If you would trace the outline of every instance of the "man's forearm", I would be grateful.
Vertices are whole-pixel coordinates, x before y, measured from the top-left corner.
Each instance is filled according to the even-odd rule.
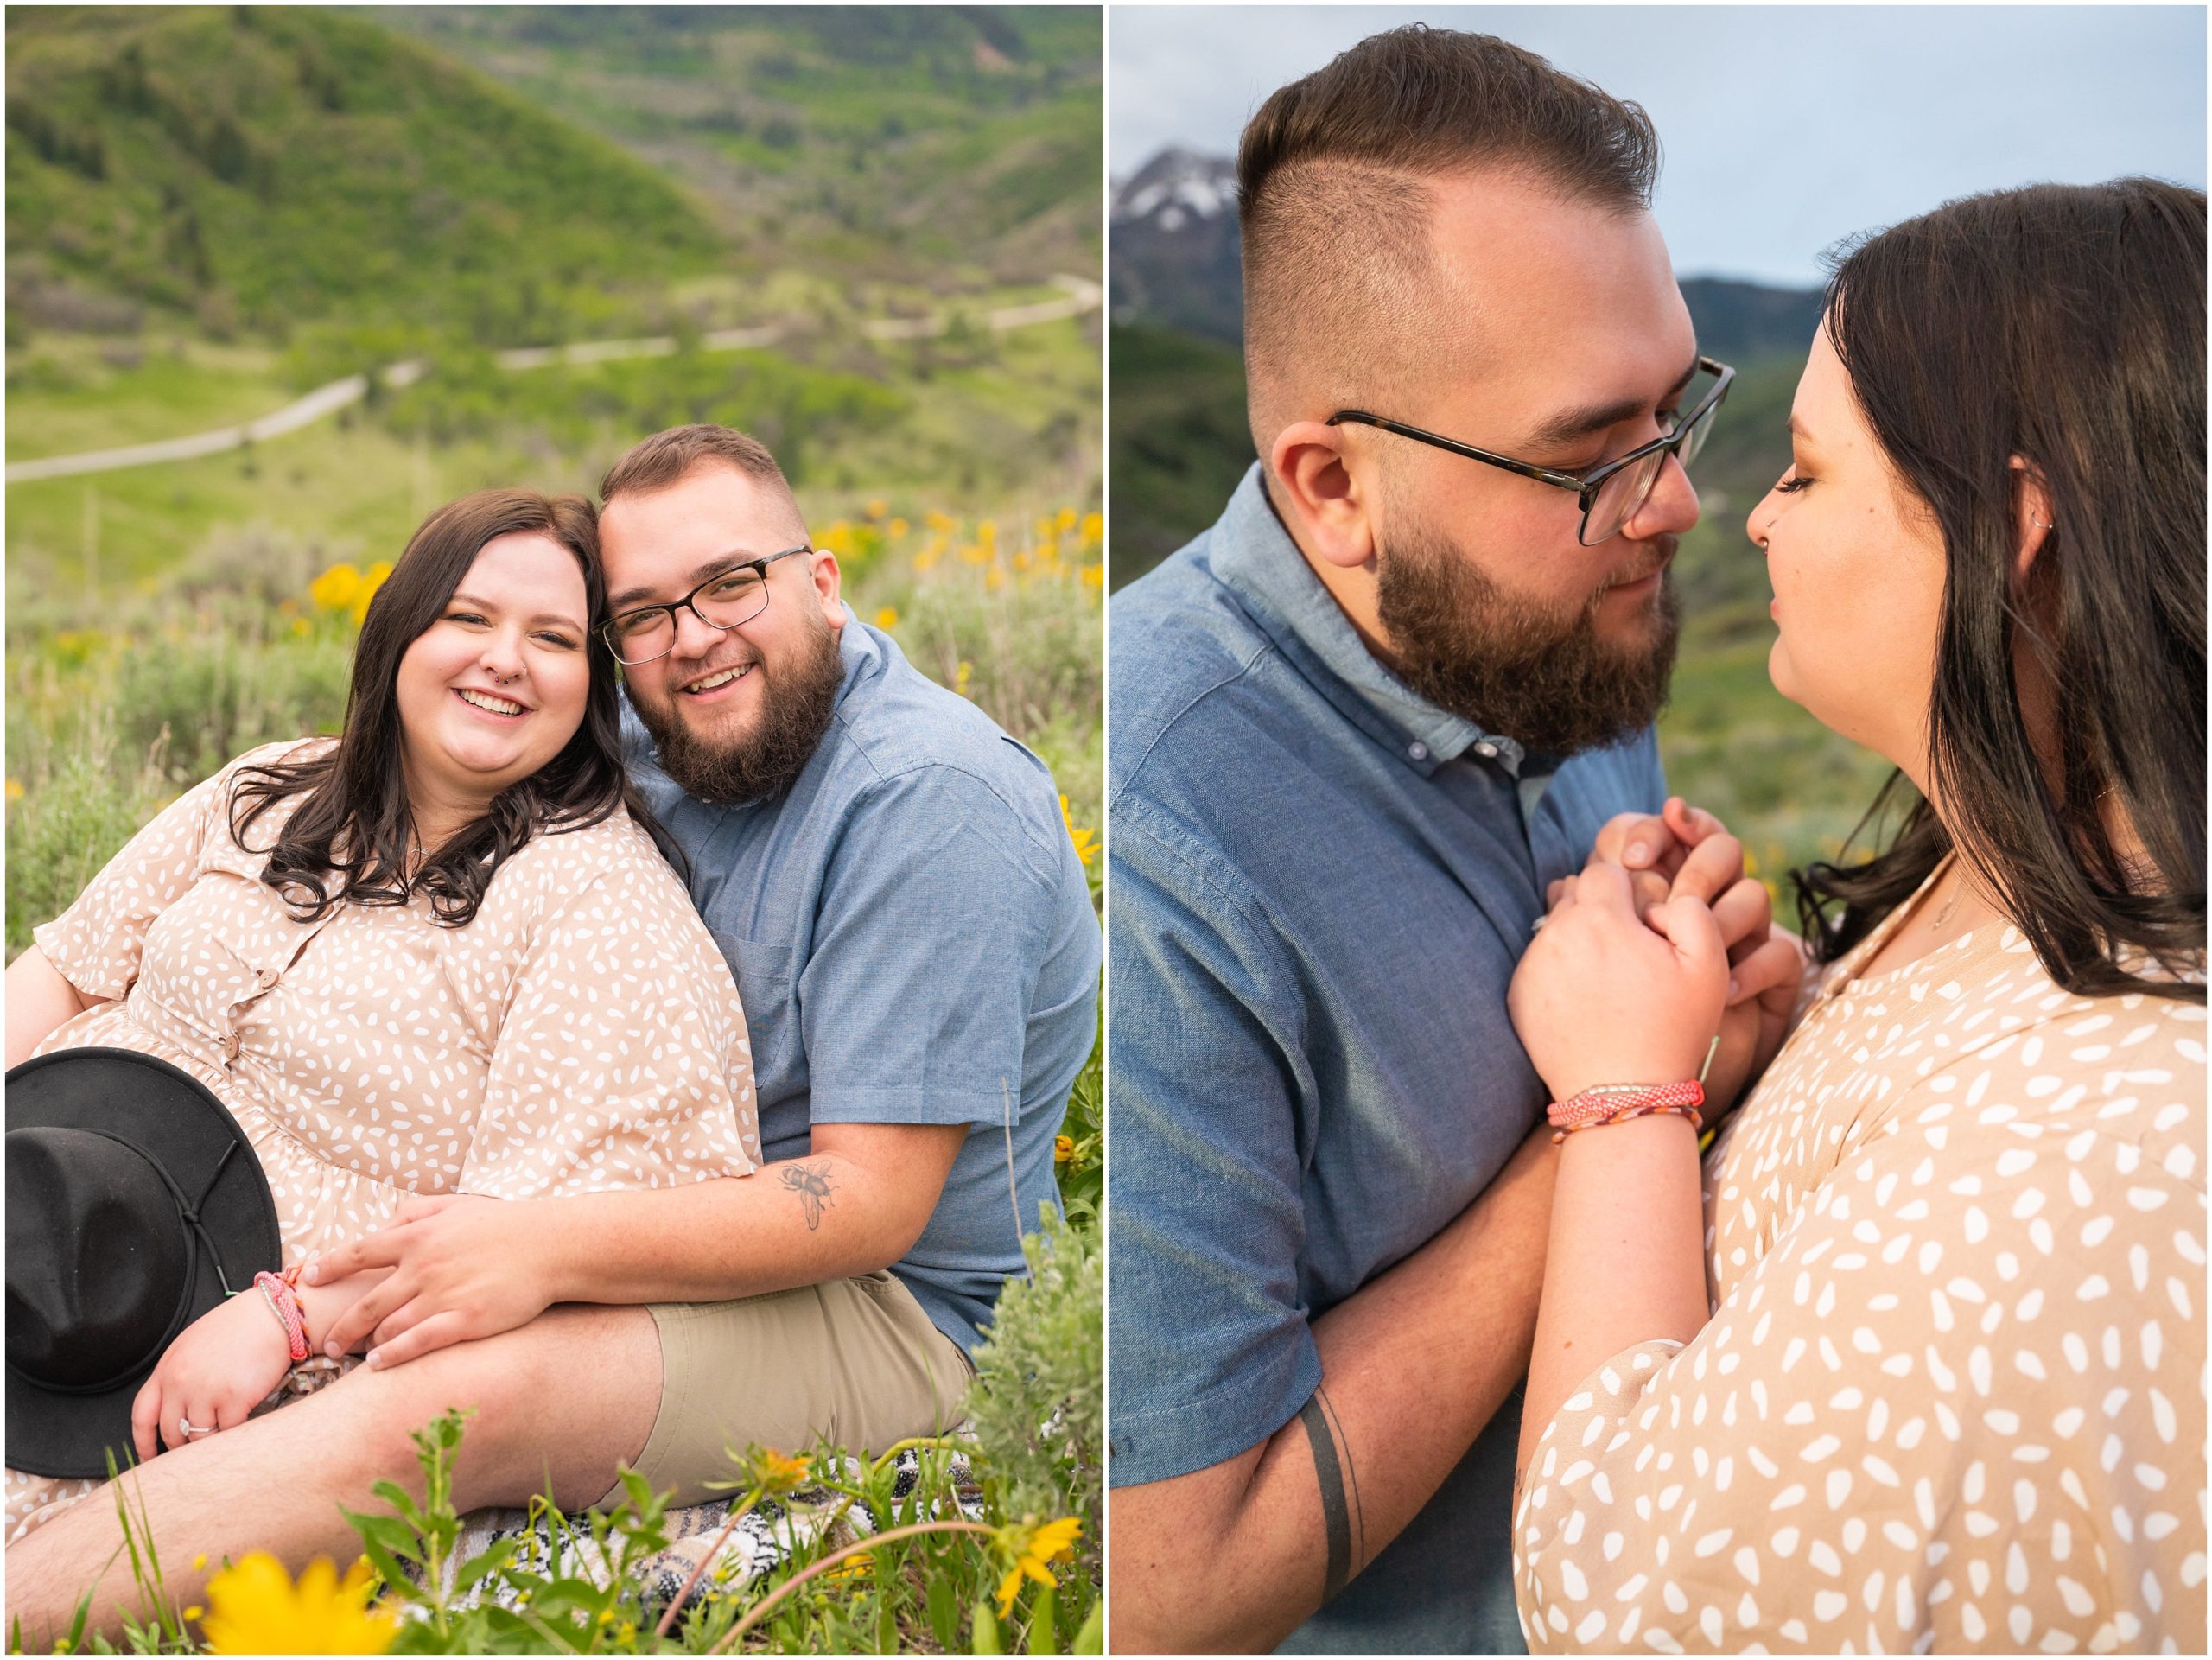
[[[804,1158],[771,1162],[747,1177],[711,1180],[674,1188],[592,1194],[534,1205],[531,1234],[542,1242],[550,1302],[710,1301],[785,1290],[883,1269],[906,1254],[927,1222],[965,1132],[965,1126],[817,1126],[815,1151]]]
[[[1315,1407],[1235,1465],[1114,1494],[1115,1645],[1127,1650],[1270,1649],[1322,1605],[1332,1568],[1330,1528],[1336,1526],[1344,1570],[1355,1574],[1397,1536],[1439,1488],[1527,1370],[1541,1276],[1554,1151],[1541,1135],[1527,1143],[1484,1195],[1428,1243],[1313,1323],[1324,1373]],[[1192,1536],[1210,1541],[1201,1561],[1187,1548]],[[1319,1470],[1334,1461],[1333,1498]]]

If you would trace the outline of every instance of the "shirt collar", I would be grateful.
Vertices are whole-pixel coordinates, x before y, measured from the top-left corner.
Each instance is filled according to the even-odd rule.
[[[1321,687],[1347,716],[1424,775],[1471,751],[1518,779],[1525,765],[1549,772],[1548,760],[1529,758],[1516,741],[1491,734],[1421,697],[1374,657],[1271,507],[1255,462],[1235,492],[1208,542],[1212,571],[1249,601],[1263,627],[1288,653],[1323,670],[1352,695],[1347,699]]]

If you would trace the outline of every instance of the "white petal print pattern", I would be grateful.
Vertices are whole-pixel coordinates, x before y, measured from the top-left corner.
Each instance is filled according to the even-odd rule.
[[[1516,1572],[1522,1625],[1531,1650],[2205,1652],[2204,1010],[2140,995],[2086,1000],[2057,989],[2016,930],[1988,928],[1886,973],[1854,977],[1889,935],[1886,923],[1833,970],[1782,1054],[1707,1156],[1704,1195],[1712,1320],[1689,1344],[1644,1343],[1597,1367],[1542,1433],[1516,1502]]]
[[[238,768],[286,756],[304,745],[276,744],[250,753],[160,813],[106,866],[64,916],[34,931],[54,967],[87,996],[109,999],[50,1034],[39,1051],[95,1044],[143,1050],[207,1083],[238,1119],[270,1182],[288,1263],[373,1231],[410,1194],[464,1192],[514,1199],[670,1185],[749,1173],[760,1161],[750,1052],[732,973],[675,874],[626,811],[588,830],[537,836],[499,868],[474,921],[460,929],[436,926],[425,901],[402,907],[347,906],[303,925],[257,877],[265,860],[238,849],[227,831],[227,789]],[[6,1536],[10,1542],[100,1484],[6,1472]],[[271,1404],[326,1384],[353,1364],[314,1358],[295,1371]],[[265,848],[293,798],[255,824],[248,839]]]

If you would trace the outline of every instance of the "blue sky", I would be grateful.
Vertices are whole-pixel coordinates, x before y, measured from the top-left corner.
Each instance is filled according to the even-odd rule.
[[[1681,275],[1725,275],[1792,285],[1818,283],[1820,251],[1849,233],[1908,217],[1952,196],[2038,180],[2083,182],[2140,171],[2202,187],[2206,177],[2206,11],[2199,6],[1554,6],[1412,8],[1395,6],[1156,6],[1117,1],[1109,10],[1111,167],[1120,179],[1169,143],[1228,156],[1252,109],[1274,87],[1312,70],[1366,35],[1409,21],[1497,34],[1649,111],[1667,156],[1656,207]]]

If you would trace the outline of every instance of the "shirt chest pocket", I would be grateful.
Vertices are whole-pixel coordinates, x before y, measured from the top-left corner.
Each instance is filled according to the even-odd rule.
[[[808,1084],[798,1002],[794,949],[787,944],[751,939],[721,930],[709,930],[737,984],[753,1059],[757,1097],[764,1110],[795,1090],[803,1094]]]

